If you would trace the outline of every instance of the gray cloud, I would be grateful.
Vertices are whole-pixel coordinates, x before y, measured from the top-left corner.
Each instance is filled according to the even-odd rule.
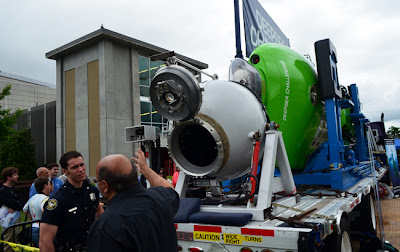
[[[106,28],[191,57],[209,64],[208,72],[217,74],[226,79],[230,62],[236,53],[235,44],[233,2],[208,0],[196,1],[175,0],[163,1],[116,0],[111,2],[106,0],[66,1],[39,0],[37,1],[7,1],[2,3],[0,51],[0,70],[55,84],[55,61],[45,58],[45,53],[98,29],[102,23]],[[319,1],[315,0],[295,1],[284,0],[276,1],[259,0],[265,9],[289,38],[293,49],[301,54],[309,54],[314,59],[314,42],[321,39],[330,38],[336,46],[339,62],[339,76],[341,85],[358,84],[364,114],[373,121],[380,119],[380,113],[384,111],[387,124],[400,125],[400,110],[397,104],[400,80],[397,67],[400,63],[400,51],[398,47],[400,36],[397,30],[400,25],[400,2],[395,0],[371,1],[357,0],[353,1],[337,0]]]

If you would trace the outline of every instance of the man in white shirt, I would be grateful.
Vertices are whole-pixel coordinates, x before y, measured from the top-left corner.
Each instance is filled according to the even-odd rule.
[[[32,220],[36,220],[40,221],[42,216],[43,211],[43,207],[47,200],[50,199],[48,195],[52,192],[53,188],[52,182],[47,178],[37,178],[34,184],[35,188],[38,193],[31,197],[28,201],[23,208],[23,210],[26,214],[29,210],[29,214]],[[39,223],[33,223],[32,226],[32,241],[35,246],[38,247],[39,235]]]

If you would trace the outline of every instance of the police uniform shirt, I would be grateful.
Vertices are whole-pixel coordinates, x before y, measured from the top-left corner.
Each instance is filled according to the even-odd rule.
[[[109,203],[106,210],[92,226],[89,233],[87,247],[87,252],[112,251],[126,251],[145,252],[149,251],[156,252],[177,252],[177,240],[176,231],[173,219],[179,207],[179,196],[173,188],[156,187],[145,189],[141,183],[137,183],[130,189],[114,196]]]
[[[67,181],[56,193],[53,198],[49,199],[45,206],[41,222],[53,225],[58,226],[58,230],[55,238],[53,242],[56,248],[63,246],[67,246],[67,248],[73,247],[77,245],[81,245],[85,246],[88,231],[95,219],[95,213],[99,203],[99,191],[85,180],[81,188],[76,188]]]

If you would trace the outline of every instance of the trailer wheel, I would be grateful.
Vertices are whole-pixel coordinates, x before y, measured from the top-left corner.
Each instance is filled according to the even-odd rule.
[[[361,223],[358,223],[365,229],[362,231],[367,231],[374,235],[376,234],[376,218],[375,211],[374,200],[371,193],[367,195],[366,195],[364,207],[363,211],[361,213]]]
[[[348,217],[348,221],[349,227],[352,233],[353,238],[359,239],[364,232],[368,232],[375,236],[376,232],[376,222],[374,202],[371,193],[362,198],[361,203],[350,213]]]
[[[322,251],[327,252],[352,252],[352,246],[351,242],[350,233],[347,223],[347,220],[345,216],[341,216],[340,227],[340,232],[339,230],[336,232],[326,237],[324,241],[325,245]]]
[[[376,234],[376,216],[374,202],[373,198],[370,194],[369,197],[370,195],[369,199],[370,207],[371,228],[374,234],[375,232]]]

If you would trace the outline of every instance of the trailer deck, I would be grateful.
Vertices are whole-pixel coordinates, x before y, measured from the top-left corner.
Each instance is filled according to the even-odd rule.
[[[287,222],[277,219],[269,219],[266,214],[265,221],[251,221],[244,226],[240,227],[199,223],[177,223],[178,244],[183,247],[183,252],[190,247],[197,247],[201,248],[205,251],[238,251],[245,246],[252,249],[267,248],[276,251],[286,251],[290,250],[297,251],[304,247],[308,247],[310,242],[320,243],[325,237],[333,232],[335,227],[336,218],[344,212],[350,212],[362,201],[361,199],[372,191],[375,186],[376,181],[383,177],[387,169],[382,167],[379,171],[369,176],[353,186],[345,193],[339,197],[335,192],[321,189],[314,190],[313,194],[332,194],[332,196],[314,196],[310,195],[302,196],[285,197],[272,202],[272,215],[276,217],[290,219],[311,209],[317,208],[304,218],[298,221],[306,223],[303,227],[297,223],[293,227]],[[209,211],[206,206],[202,206],[200,211],[204,210]],[[315,228],[306,226],[307,224],[314,225]]]

